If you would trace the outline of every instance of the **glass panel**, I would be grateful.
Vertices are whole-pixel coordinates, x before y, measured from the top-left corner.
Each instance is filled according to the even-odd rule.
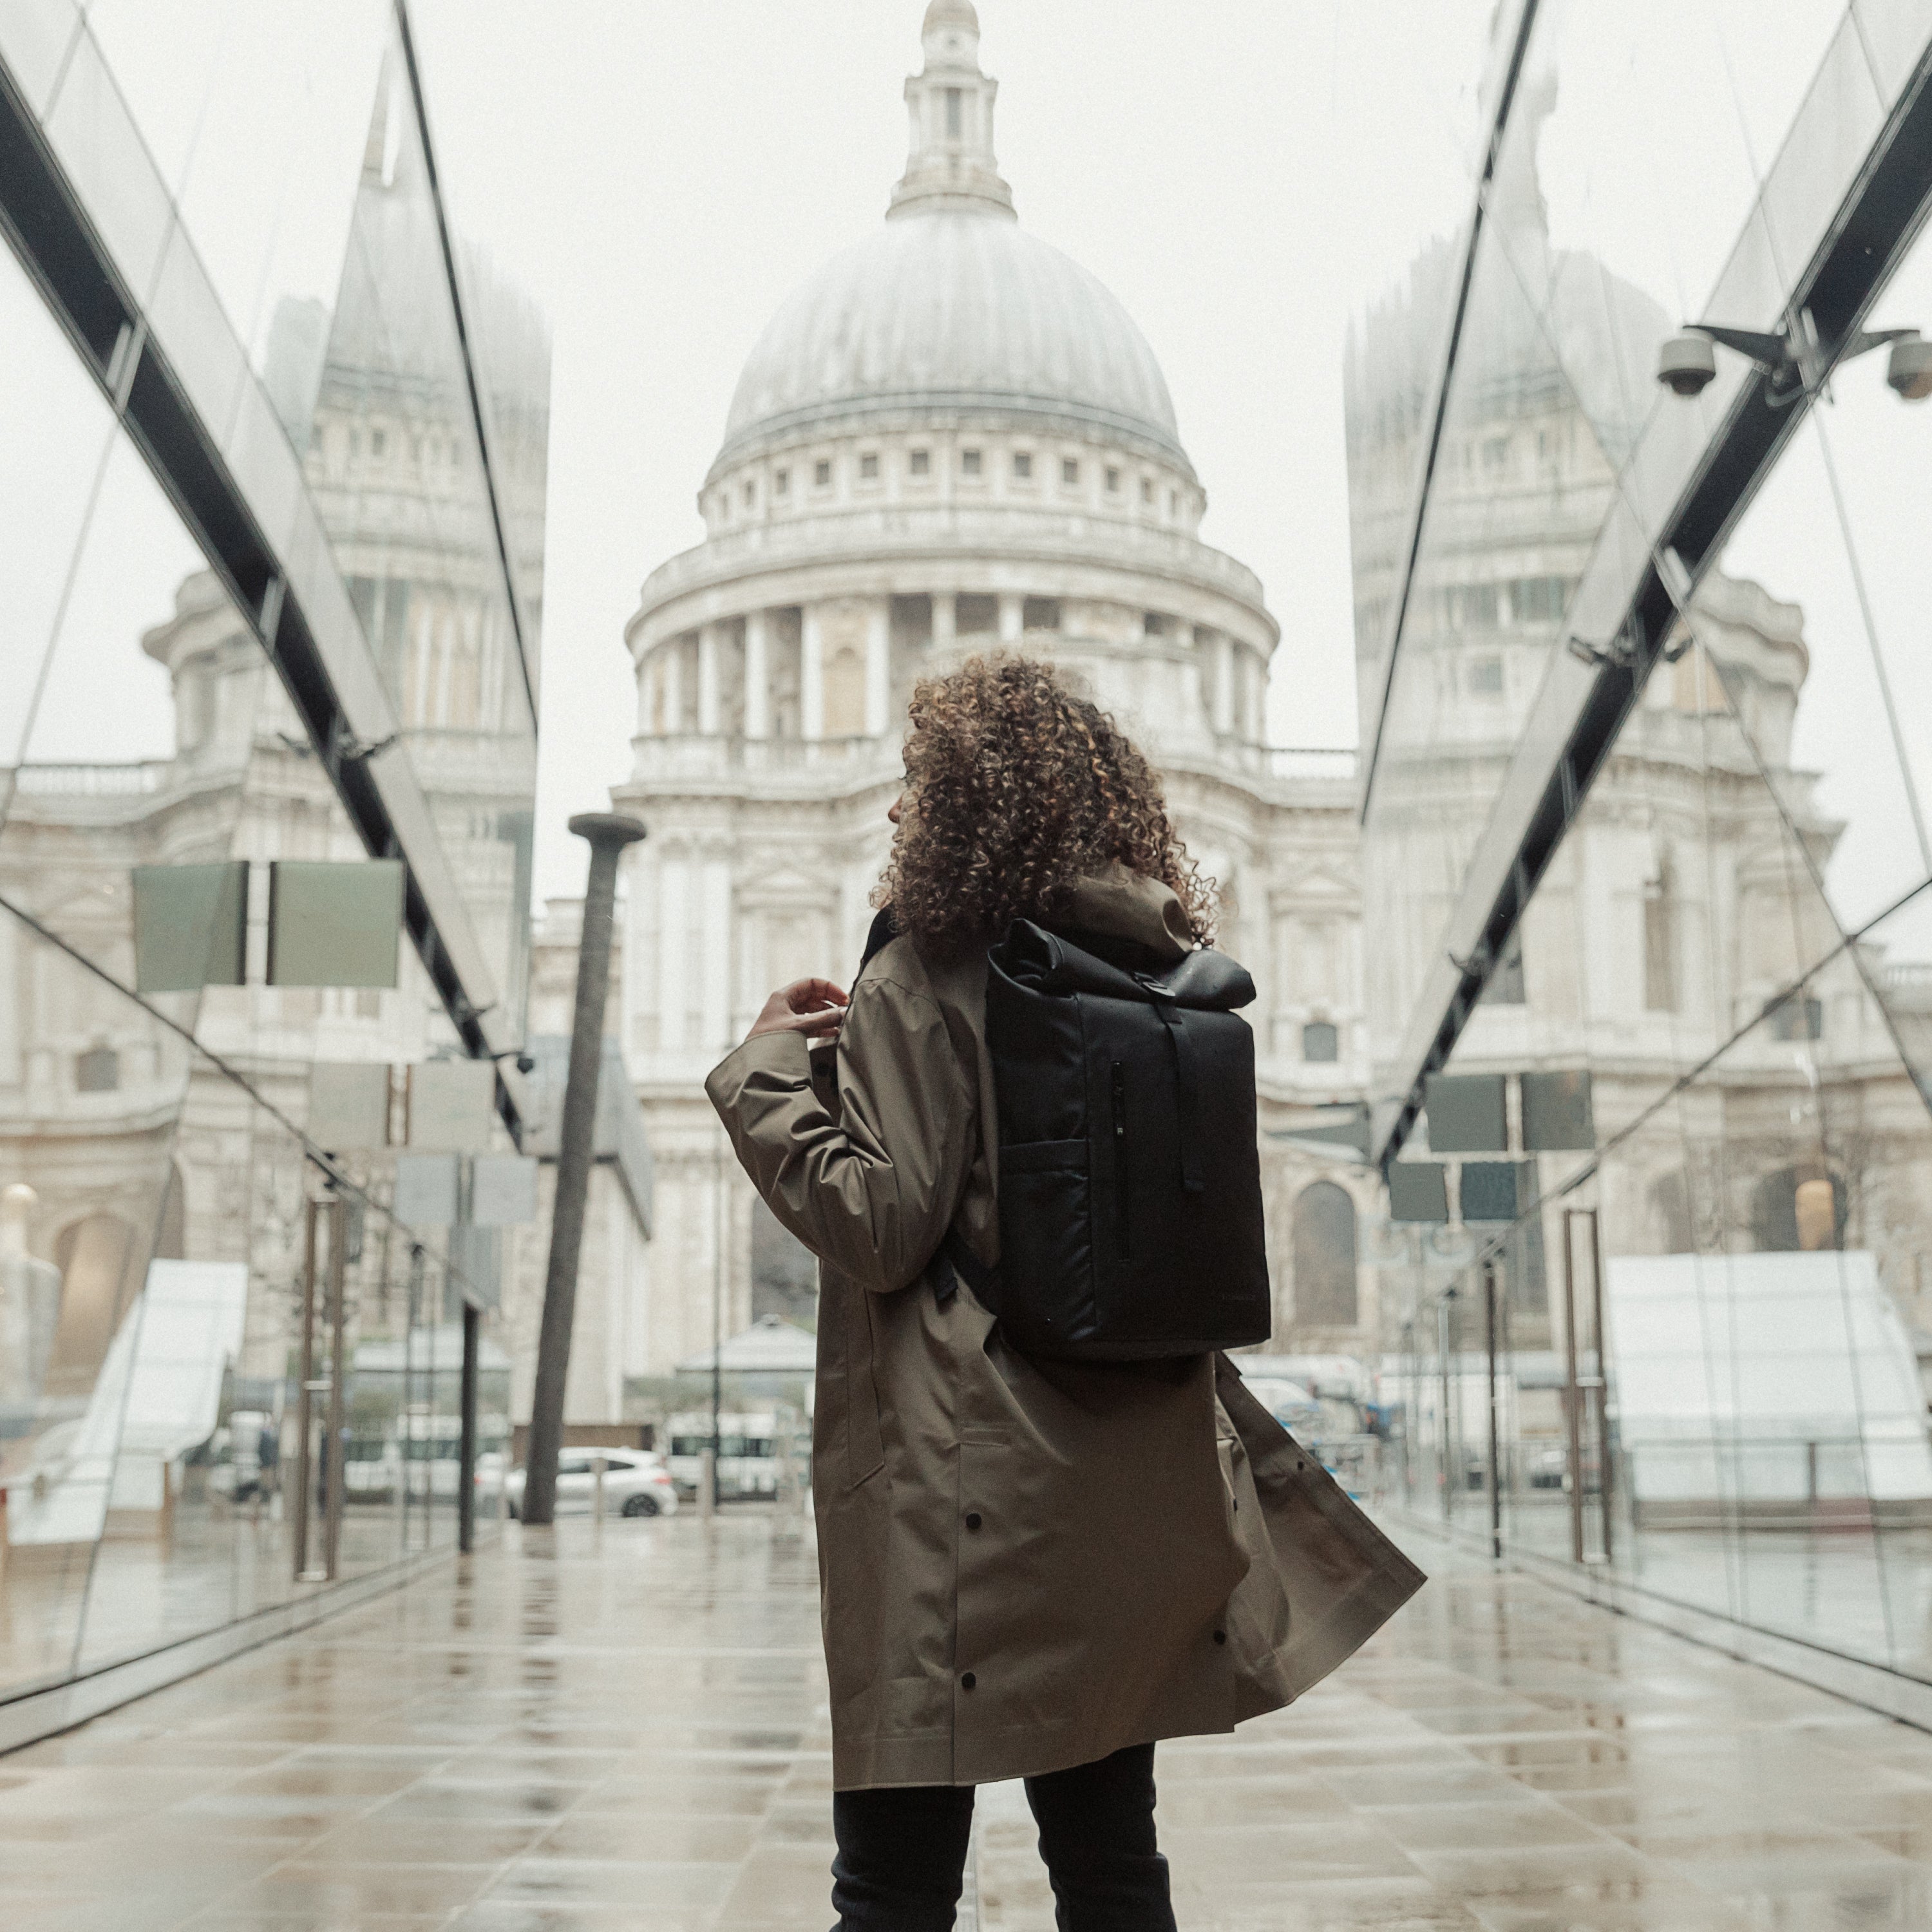
[[[156,1254],[180,1253],[181,1201],[173,1184],[174,1124],[188,1074],[189,1053],[179,1036],[6,911],[0,915],[0,1481],[7,1486],[7,1559],[0,1589],[0,1690],[13,1690],[65,1676],[72,1668],[94,1550],[109,1522],[112,1472],[130,1367],[126,1324]],[[10,896],[50,881],[16,877],[8,866]]]
[[[1435,164],[1417,168],[1406,144],[1366,142],[1360,152],[1364,174],[1347,214],[1360,280],[1346,296],[1352,321],[1344,359],[1359,712],[1366,734],[1379,710],[1396,590],[1411,537],[1423,442],[1438,377],[1437,362],[1450,322],[1474,188],[1494,106],[1478,86],[1500,16],[1493,8],[1465,5],[1432,10],[1420,26],[1425,38],[1397,51],[1366,16],[1344,11],[1336,17],[1337,83],[1376,99],[1394,124],[1426,132]]]
[[[0,361],[0,410],[10,424],[33,424],[34,432],[0,438],[0,518],[12,536],[8,547],[8,596],[0,602],[0,766],[17,764],[51,648],[63,626],[74,563],[117,439],[112,414],[98,388],[75,360],[70,345],[10,253],[0,254],[0,334],[9,351]],[[0,788],[0,818],[6,812],[7,788]]]
[[[454,1539],[462,1298],[494,1306],[522,1256],[523,1229],[398,1220],[390,1099],[407,1066],[461,1051],[435,986],[391,926],[380,986],[268,985],[270,862],[388,877],[393,916],[398,862],[371,861],[257,640],[10,256],[0,257],[1,398],[21,429],[0,454],[0,512],[16,538],[0,646],[0,1449],[9,1560],[0,1566],[0,1693],[52,1681],[211,1628],[300,1592]],[[427,622],[393,666],[410,678],[410,743],[452,852],[412,855],[470,892],[502,985],[521,1000],[534,740],[413,117],[379,0],[326,21],[199,9],[164,23],[121,0],[99,0],[54,110],[56,140],[178,358],[212,437],[242,464],[274,540],[299,536],[296,580],[385,581]],[[494,358],[484,385],[515,455],[506,513],[527,595],[540,598],[547,348],[527,302],[479,274],[476,304]],[[136,871],[165,933],[189,874],[226,884],[248,983],[177,991],[194,975],[159,968],[136,996]],[[307,506],[290,434],[326,484],[328,440],[310,435],[332,352],[336,422],[398,436],[324,506],[332,559]],[[508,1438],[508,1359],[485,1336],[478,1502],[493,1514]],[[301,1132],[309,1109],[338,1138],[346,1091],[359,1124],[330,1184]],[[232,352],[231,322],[267,383],[272,414]],[[508,1138],[491,1108],[472,1143],[501,1157]],[[141,141],[183,202],[174,224]],[[341,1301],[332,1298],[330,1257],[340,1234]],[[410,445],[410,427],[434,428],[436,450]],[[318,1270],[305,1266],[316,1202]]]
[[[1882,767],[1890,731],[1865,716],[1870,778],[1846,748],[1835,772],[1807,770],[1798,747],[1832,741],[1807,716],[1815,700],[1830,718],[1859,693],[1821,688],[1808,648],[1814,621],[1747,578],[1726,574],[1706,583],[1682,657],[1655,677],[1536,894],[1522,927],[1520,999],[1484,1000],[1460,1036],[1450,1073],[1506,1079],[1511,1148],[1533,1146],[1544,1084],[1588,1074],[1597,1147],[1524,1153],[1517,1218],[1505,1232],[1472,1223],[1491,1159],[1453,1156],[1450,1192],[1464,1225],[1371,1234],[1385,1338],[1404,1395],[1406,1496],[1478,1539],[1490,1534],[1489,1336],[1483,1257],[1498,1268],[1498,1514],[1506,1541],[1556,1557],[1604,1562],[1658,1596],[1910,1672],[1932,1672],[1920,1611],[1932,1574],[1932,1452],[1916,1350],[1932,1247],[1921,1180],[1932,1142],[1922,1071],[1932,1030],[1920,934],[1932,882],[1851,943],[1833,910],[1837,856],[1864,813],[1899,809]],[[1786,547],[1758,554],[1798,572],[1816,566],[1787,511]],[[1599,1249],[1606,1345],[1600,1357],[1594,1305]],[[1886,880],[1893,898],[1911,890],[1909,862]],[[1837,533],[1828,501],[1814,523]]]
[[[0,0],[0,47],[23,98],[34,112],[42,112],[62,71],[81,19],[73,0]]]
[[[535,746],[532,713],[450,298],[446,262],[416,126],[405,94],[392,84],[379,88],[344,268],[324,351],[307,467],[321,515],[403,729],[403,742],[465,891],[506,1017],[520,1027],[526,974]],[[477,336],[493,344],[492,410],[503,419],[511,466],[503,497],[525,554],[539,538],[549,363],[542,326],[524,297],[458,244],[467,262]],[[386,73],[400,72],[393,51]]]
[[[1365,871],[1376,939],[1366,996],[1385,1074],[1408,1072],[1394,1063],[1425,983],[1447,971],[1447,920],[1532,719],[1553,759],[1589,678],[1553,647],[1569,634],[1600,648],[1621,616],[1588,587],[1642,560],[1654,514],[1677,490],[1690,444],[1708,432],[1744,366],[1724,352],[1718,382],[1696,406],[1661,398],[1654,377],[1656,352],[1727,274],[1726,300],[1737,298],[1754,256],[1735,250],[1766,166],[1803,102],[1813,122],[1785,169],[1843,192],[1846,142],[1868,125],[1874,94],[1839,5],[1808,0],[1778,35],[1766,35],[1744,5],[1710,0],[1690,14],[1659,4],[1617,11],[1568,6],[1541,10],[1492,188],[1402,638],[1382,712],[1365,710],[1364,739],[1381,734],[1366,821]],[[1358,531],[1390,515],[1405,430],[1369,389],[1349,394],[1352,512]],[[1389,595],[1378,551],[1357,544],[1358,600]],[[1399,343],[1405,294],[1376,312],[1378,343]],[[1765,283],[1769,309],[1743,319],[1760,326],[1775,314],[1777,278]],[[1778,214],[1781,235],[1794,220],[1795,188]]]
[[[176,197],[182,226],[221,309],[256,370],[280,400],[310,397],[328,308],[341,271],[356,180],[388,24],[382,0],[347,0],[324,11],[193,7],[159,11],[136,0],[93,0],[87,23],[167,190]],[[308,427],[298,405],[286,416],[292,435]]]
[[[220,590],[134,446],[123,436],[112,446],[92,512],[76,540],[64,594],[60,628],[40,670],[0,823],[0,872],[16,903],[126,986],[135,984],[134,878],[136,868],[223,861],[244,808],[242,776],[269,672],[250,629]],[[194,1009],[188,1004],[167,1009],[186,1021]]]

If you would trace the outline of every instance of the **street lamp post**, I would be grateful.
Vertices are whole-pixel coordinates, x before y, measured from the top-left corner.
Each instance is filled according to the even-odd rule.
[[[568,820],[570,831],[588,841],[592,851],[584,902],[573,1026],[560,1143],[558,1170],[521,1512],[526,1523],[546,1525],[553,1522],[566,1386],[588,1181],[592,1162],[617,866],[624,848],[646,836],[645,827],[634,818],[616,814],[593,813],[574,815]]]
[[[714,1512],[722,1502],[722,1361],[724,1266],[723,1247],[726,1222],[724,1200],[727,1149],[721,1149],[717,1173],[714,1222],[713,1346],[712,1354],[710,1505]]]

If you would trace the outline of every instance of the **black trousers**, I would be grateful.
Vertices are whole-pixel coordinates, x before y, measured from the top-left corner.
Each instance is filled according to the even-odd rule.
[[[1024,1780],[1056,1902],[1059,1932],[1175,1932],[1166,1862],[1156,1848],[1153,1744],[1128,1748],[1096,1762]],[[975,1794],[972,1786],[869,1789],[834,1794],[833,1904],[839,1916],[833,1932],[951,1932],[962,1884]]]

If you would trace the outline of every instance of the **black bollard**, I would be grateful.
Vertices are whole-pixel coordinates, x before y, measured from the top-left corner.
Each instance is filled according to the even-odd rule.
[[[578,1272],[590,1171],[593,1157],[598,1082],[608,987],[616,869],[623,848],[646,836],[645,827],[633,818],[593,812],[572,817],[568,829],[590,843],[591,856],[584,902],[572,1034],[562,1124],[551,1238],[541,1325],[521,1514],[528,1524],[552,1523]]]

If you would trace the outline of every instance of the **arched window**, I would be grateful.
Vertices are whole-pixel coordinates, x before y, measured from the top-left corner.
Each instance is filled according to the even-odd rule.
[[[134,1227],[113,1214],[98,1210],[66,1226],[55,1240],[54,1259],[62,1276],[59,1312],[46,1388],[49,1394],[87,1396],[110,1342],[145,1269],[148,1248]]]
[[[1761,1178],[1752,1193],[1750,1232],[1754,1250],[1763,1252],[1786,1252],[1842,1247],[1849,1205],[1843,1185],[1814,1168],[1784,1167]]]
[[[1660,1253],[1681,1254],[1694,1252],[1696,1245],[1689,1188],[1684,1174],[1674,1170],[1660,1175],[1650,1187],[1649,1198]]]
[[[1358,1322],[1357,1239],[1356,1210],[1348,1192],[1336,1184],[1324,1180],[1312,1183],[1299,1195],[1292,1212],[1292,1256],[1297,1324],[1304,1326],[1351,1327]]]
[[[158,1220],[154,1252],[155,1258],[185,1259],[186,1214],[185,1186],[180,1165],[171,1162],[165,1183]]]

